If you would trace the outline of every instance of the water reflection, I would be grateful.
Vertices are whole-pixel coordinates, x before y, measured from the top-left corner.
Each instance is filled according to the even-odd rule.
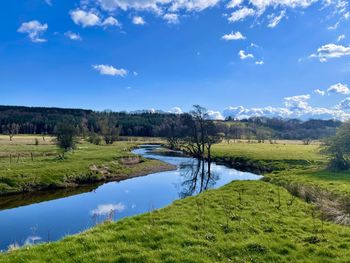
[[[179,193],[179,197],[182,198],[195,195],[215,186],[216,182],[220,179],[220,176],[214,172],[211,171],[211,162],[207,162],[203,159],[199,160],[194,159],[190,164],[184,164],[180,165],[181,176],[182,178],[181,189]]]

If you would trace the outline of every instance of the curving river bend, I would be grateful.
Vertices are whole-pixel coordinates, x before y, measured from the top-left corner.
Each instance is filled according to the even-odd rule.
[[[38,243],[57,240],[67,235],[75,234],[92,227],[107,219],[118,220],[125,217],[139,214],[167,206],[175,200],[190,196],[195,195],[207,189],[220,187],[234,180],[259,180],[261,176],[254,174],[235,170],[222,165],[204,162],[191,158],[182,156],[180,153],[159,151],[159,146],[145,145],[132,152],[148,158],[157,159],[174,165],[178,168],[173,171],[155,173],[118,182],[111,182],[100,185],[94,185],[68,190],[61,190],[6,197],[0,197],[0,250],[7,250],[10,245],[30,245]]]

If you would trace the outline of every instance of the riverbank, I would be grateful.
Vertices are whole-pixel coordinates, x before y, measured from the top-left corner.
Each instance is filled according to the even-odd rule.
[[[13,251],[0,255],[0,262],[59,262],[63,258],[68,262],[229,262],[346,262],[350,256],[350,233],[349,228],[331,223],[324,222],[317,216],[317,212],[312,205],[307,204],[289,194],[284,188],[261,181],[233,182],[217,190],[210,190],[197,196],[180,200],[165,208],[138,216],[125,219],[118,222],[107,222],[81,234],[68,237],[58,242],[50,243]]]
[[[35,145],[35,140],[34,136],[18,136],[11,141],[6,138],[2,137],[0,143],[0,163],[2,170],[0,173],[0,195],[6,195],[54,189],[70,188],[99,182],[116,181],[122,180],[151,173],[165,171],[175,169],[171,165],[155,160],[151,160],[135,156],[129,151],[138,145],[144,143],[141,141],[135,142],[121,141],[109,146],[98,146],[82,141],[77,145],[77,149],[66,154],[66,158],[62,160],[57,157],[58,150],[52,142],[52,138],[41,139],[39,145]]]

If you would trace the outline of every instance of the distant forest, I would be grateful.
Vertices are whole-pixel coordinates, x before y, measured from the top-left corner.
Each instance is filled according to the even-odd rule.
[[[7,106],[0,106],[0,134],[54,134],[58,123],[69,122],[75,126],[80,135],[87,135],[91,133],[99,131],[99,120],[107,116],[115,120],[115,124],[119,129],[121,136],[141,136],[160,137],[167,136],[171,130],[174,130],[181,121],[185,114],[180,115],[165,113],[148,113],[150,112],[138,113],[114,112],[108,111],[98,112],[90,110],[35,107]],[[224,121],[215,121],[215,124],[220,132],[230,139],[256,139],[260,140],[277,139],[310,139],[315,140],[334,135],[336,128],[341,125],[341,121],[331,120],[314,120],[303,121],[296,119],[287,119],[275,118],[256,117],[242,120],[228,119]]]

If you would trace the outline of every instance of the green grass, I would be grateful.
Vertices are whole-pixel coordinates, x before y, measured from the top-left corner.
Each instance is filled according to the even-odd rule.
[[[350,171],[338,172],[332,172],[327,170],[327,160],[326,156],[320,154],[320,146],[316,144],[312,145],[305,145],[301,144],[284,142],[276,144],[262,143],[230,143],[232,144],[223,143],[213,146],[212,154],[214,160],[221,160],[227,163],[238,161],[239,162],[242,157],[248,165],[255,164],[266,167],[272,167],[274,171],[270,172],[265,172],[264,175],[273,182],[278,183],[293,183],[310,186],[315,186],[338,195],[350,195]]]
[[[122,160],[129,157],[133,156],[129,150],[138,144],[134,142],[117,142],[113,145],[109,146],[98,146],[83,142],[79,143],[74,151],[66,154],[66,159],[60,160],[57,156],[58,150],[49,138],[37,146],[33,145],[34,137],[28,136],[16,136],[11,143],[7,137],[2,136],[0,139],[0,163],[1,167],[0,176],[0,194],[17,193],[17,192],[66,187],[106,180],[122,179],[132,176],[146,174],[155,170],[160,170],[169,169],[170,167],[158,161],[152,160],[140,159],[138,163],[131,165],[124,164]]]
[[[292,197],[285,189],[262,181],[232,182],[220,189],[208,191],[198,196],[177,201],[163,209],[139,216],[125,219],[115,223],[105,223],[78,235],[65,238],[61,241],[17,250],[0,255],[0,262],[348,262],[350,257],[350,231],[348,227],[327,223],[322,228],[322,222],[312,215],[312,206]]]
[[[263,143],[221,143],[213,146],[213,154],[218,157],[231,156],[242,156],[258,160],[271,160],[275,161],[294,160],[299,160],[301,159],[311,161],[324,161],[324,157],[318,153],[319,145],[305,145],[293,143],[285,143],[271,144],[267,142]]]

